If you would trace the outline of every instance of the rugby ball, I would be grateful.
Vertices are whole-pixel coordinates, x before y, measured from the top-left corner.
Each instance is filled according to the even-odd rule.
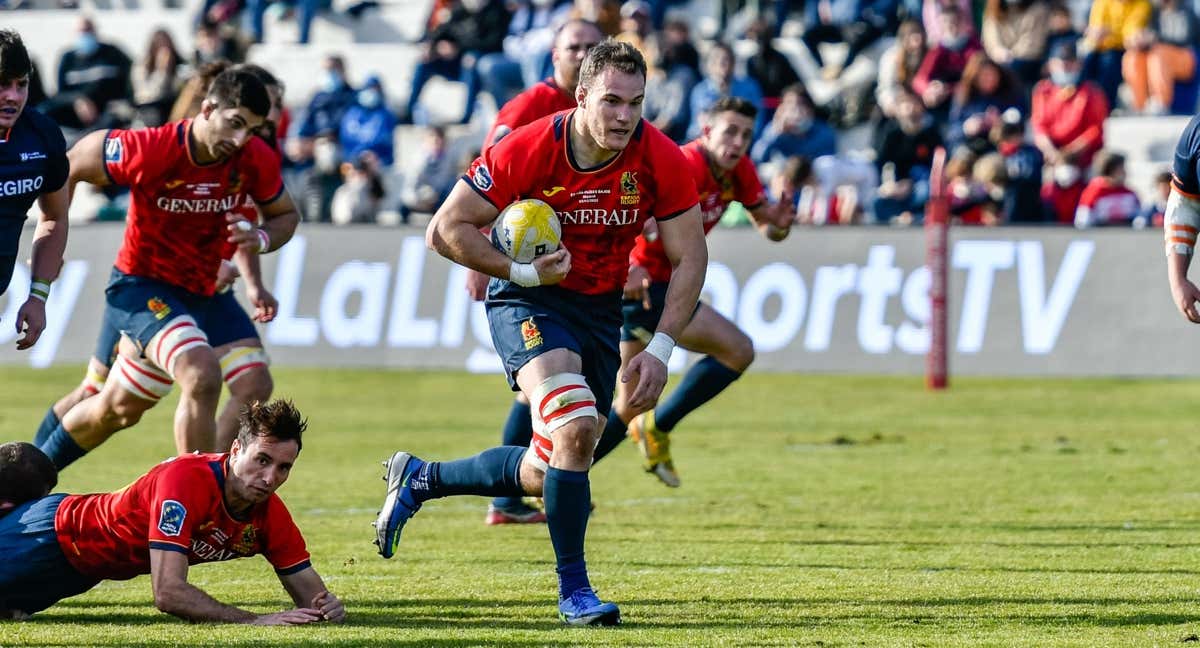
[[[544,202],[534,199],[527,199],[515,202],[507,206],[500,214],[494,229],[499,246],[510,258],[519,263],[528,263],[537,257],[557,250],[561,242],[561,224],[553,208]]]

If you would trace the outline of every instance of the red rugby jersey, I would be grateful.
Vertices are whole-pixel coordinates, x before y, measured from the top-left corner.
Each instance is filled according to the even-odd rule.
[[[484,141],[482,150],[486,151],[510,132],[537,119],[557,112],[574,108],[577,104],[575,97],[564,90],[550,77],[522,92],[506,103],[500,110]]]
[[[58,541],[68,561],[83,575],[98,579],[127,579],[150,572],[150,548],[187,553],[189,564],[220,561],[263,554],[280,575],[295,573],[311,566],[304,541],[281,499],[275,494],[251,510],[247,520],[234,519],[225,507],[223,493],[228,453],[183,455],[163,462],[122,490],[113,493],[67,496],[56,513],[55,524]]]
[[[735,200],[742,203],[748,210],[755,209],[765,201],[765,194],[754,165],[748,156],[744,156],[732,170],[719,176],[715,176],[699,139],[682,146],[682,152],[698,190],[704,230],[706,234],[718,223],[728,205]],[[630,257],[630,264],[641,266],[647,270],[653,282],[666,282],[670,279],[672,267],[661,242],[656,239],[651,241],[639,234]]]
[[[636,127],[626,148],[604,164],[590,169],[579,168],[569,147],[574,109],[544,117],[514,131],[474,161],[463,178],[471,187],[499,210],[520,199],[538,198],[554,208],[562,226],[562,243],[572,254],[572,268],[559,287],[586,294],[602,294],[622,289],[628,270],[628,255],[647,218],[666,220],[684,213],[697,203],[696,189],[680,147],[643,119]]]
[[[201,166],[194,162],[188,133],[192,120],[184,120],[149,129],[109,131],[105,138],[104,159],[106,172],[113,183],[130,187],[131,201],[123,243],[114,265],[124,273],[157,279],[199,295],[213,295],[218,268],[228,235],[226,213],[237,210],[248,196],[260,204],[268,204],[284,192],[277,155],[256,136],[229,159]]]

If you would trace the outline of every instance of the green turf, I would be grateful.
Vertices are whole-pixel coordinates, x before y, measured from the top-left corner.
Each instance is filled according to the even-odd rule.
[[[106,584],[21,623],[0,624],[0,645],[230,645],[293,644],[443,646],[476,645],[1126,646],[1175,645],[1200,635],[1200,476],[1196,475],[1195,382],[1103,380],[958,380],[948,394],[927,393],[918,379],[749,374],[711,406],[688,417],[672,437],[684,487],[671,491],[640,471],[632,446],[621,447],[593,473],[594,516],[589,529],[589,563],[596,588],[621,605],[626,625],[610,629],[564,629],[555,622],[553,561],[545,527],[484,527],[485,499],[459,498],[429,503],[406,529],[397,557],[385,562],[374,553],[370,523],[381,500],[380,460],[401,447],[433,460],[463,456],[494,444],[509,400],[498,376],[281,369],[276,383],[311,419],[303,454],[282,494],[308,538],[316,567],[346,603],[350,620],[344,627],[266,628],[190,625],[154,611],[148,578]],[[119,488],[169,452],[172,401],[64,473],[61,486],[70,492]],[[49,401],[79,378],[77,368],[39,372],[4,368],[0,422],[8,438],[29,438]],[[287,600],[265,561],[255,559],[193,568],[190,580],[218,598],[262,613],[282,609]]]

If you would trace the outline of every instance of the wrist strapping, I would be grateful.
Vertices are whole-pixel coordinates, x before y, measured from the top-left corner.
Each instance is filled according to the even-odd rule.
[[[524,264],[513,261],[510,266],[510,271],[509,280],[518,285],[524,287],[533,287],[541,285],[541,281],[537,271],[533,264],[529,263]]]
[[[645,351],[654,357],[658,359],[666,366],[676,344],[675,340],[665,333],[660,331],[655,333],[653,337],[647,345]]]
[[[29,295],[42,301],[42,302],[46,302],[48,299],[51,287],[51,282],[49,281],[38,279],[34,279],[31,283]]]
[[[268,233],[263,229],[259,228],[256,232],[259,240],[259,245],[258,254],[266,254],[270,248],[270,238]]]
[[[1186,256],[1190,258],[1193,254],[1198,232],[1200,232],[1200,203],[1190,198],[1183,196],[1173,189],[1168,198],[1164,216],[1164,233],[1167,256],[1173,253]]]

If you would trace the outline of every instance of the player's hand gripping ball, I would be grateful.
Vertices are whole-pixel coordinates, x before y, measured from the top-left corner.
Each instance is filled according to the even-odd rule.
[[[510,258],[519,263],[529,263],[536,257],[553,252],[559,248],[561,241],[561,224],[553,208],[544,202],[534,199],[527,199],[512,203],[501,212],[495,228],[500,247]]]

